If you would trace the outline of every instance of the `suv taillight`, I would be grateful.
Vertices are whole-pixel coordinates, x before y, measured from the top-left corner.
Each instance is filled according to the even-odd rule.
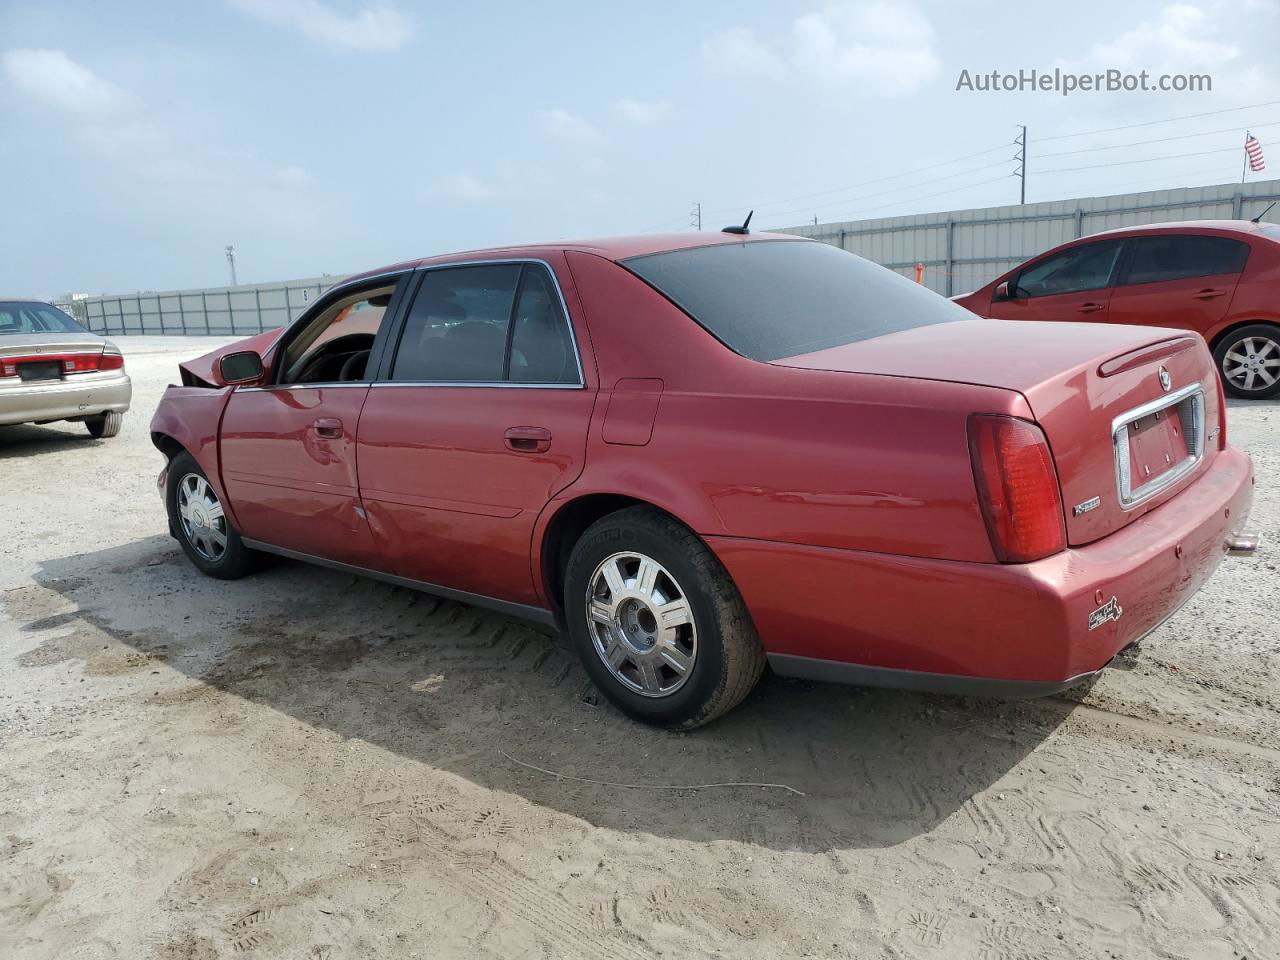
[[[1036,424],[1012,417],[995,415],[974,415],[969,418],[969,443],[978,496],[994,552],[1002,563],[1021,563],[1033,561],[1065,549],[1066,538],[1060,489],[1050,450],[1044,434]]]

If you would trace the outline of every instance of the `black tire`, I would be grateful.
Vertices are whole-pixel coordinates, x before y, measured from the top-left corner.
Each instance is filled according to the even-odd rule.
[[[588,528],[573,548],[566,567],[564,602],[569,633],[587,672],[599,690],[626,715],[647,724],[684,730],[700,727],[726,713],[746,697],[764,671],[765,654],[744,602],[724,567],[693,532],[665,514],[651,508],[633,507],[608,515]],[[588,623],[587,596],[597,570],[611,555],[633,552],[650,558],[667,571],[689,606],[697,638],[696,653],[682,685],[668,694],[645,696],[630,689],[615,675],[595,646],[595,629]]]
[[[115,437],[119,433],[123,423],[123,413],[115,411],[110,411],[87,418],[84,423],[91,437],[95,439],[101,439]]]
[[[1255,389],[1250,389],[1229,375],[1229,371],[1237,372],[1243,364],[1234,358],[1245,358],[1244,363],[1270,363],[1274,360],[1280,360],[1280,326],[1268,323],[1256,323],[1232,330],[1222,337],[1213,351],[1216,368],[1228,395],[1245,399],[1267,399],[1280,395],[1280,364],[1263,367],[1263,372],[1276,379],[1269,385],[1264,383],[1262,377],[1255,374]],[[1256,350],[1250,351],[1246,348],[1251,342]],[[1257,359],[1262,353],[1266,353],[1262,360]]]
[[[166,505],[172,531],[193,565],[206,575],[220,579],[238,579],[260,567],[261,555],[245,547],[229,516],[223,513],[219,521],[215,520],[211,523],[225,539],[225,544],[220,551],[211,548],[210,542],[193,537],[179,513],[179,486],[191,478],[198,478],[207,486],[208,477],[190,454],[182,451],[171,460],[167,476]],[[194,529],[210,529],[206,526]]]

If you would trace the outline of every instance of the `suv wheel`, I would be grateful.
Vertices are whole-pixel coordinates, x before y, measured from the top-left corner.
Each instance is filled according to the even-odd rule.
[[[257,568],[259,555],[245,547],[212,486],[194,458],[184,452],[174,457],[169,466],[166,502],[172,528],[189,559],[202,573],[221,579],[237,579]]]
[[[1232,396],[1249,399],[1266,399],[1280,394],[1280,327],[1270,324],[1260,323],[1246,326],[1230,332],[1220,341],[1214,351],[1214,358],[1226,392]]]
[[[593,682],[615,706],[636,720],[664,727],[692,729],[717,718],[739,703],[758,681],[765,664],[764,651],[738,591],[721,564],[694,533],[661,512],[637,506],[607,516],[591,526],[574,546],[565,572],[565,610],[571,638]]]

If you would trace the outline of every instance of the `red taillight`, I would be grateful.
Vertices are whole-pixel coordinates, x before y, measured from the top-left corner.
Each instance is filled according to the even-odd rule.
[[[975,415],[969,419],[969,443],[978,496],[995,554],[1003,563],[1021,563],[1033,561],[1065,549],[1066,539],[1060,488],[1046,438],[1038,426],[1028,421],[1005,416]]]
[[[63,375],[104,370],[118,370],[124,368],[124,357],[117,352],[107,352],[97,353],[57,354],[39,354],[5,358],[0,361],[0,377],[19,377],[18,364],[39,363],[58,362],[61,366]]]

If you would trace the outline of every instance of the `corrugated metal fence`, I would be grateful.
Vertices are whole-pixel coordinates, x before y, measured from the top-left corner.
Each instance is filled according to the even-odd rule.
[[[1073,238],[1115,228],[1158,222],[1213,219],[1247,219],[1256,216],[1273,200],[1280,200],[1280,179],[1241,184],[1229,184],[987,208],[861,221],[800,226],[781,231],[814,238],[840,247],[914,278],[916,264],[923,264],[923,282],[937,292],[949,296],[974,290],[1030,257]],[[1280,223],[1279,204],[1264,219]]]
[[[324,290],[342,278],[336,275],[268,284],[131,294],[83,298],[61,305],[91,330],[105,334],[250,335],[287,324]]]
[[[947,296],[973,290],[1026,259],[1070,239],[1108,229],[1170,220],[1245,219],[1258,215],[1270,201],[1280,199],[1280,179],[1241,184],[1229,184],[1078,199],[789,228],[785,231],[836,245],[912,277],[917,264],[923,264],[923,283]],[[93,331],[110,334],[148,333],[248,335],[286,324],[340,277],[327,276],[279,283],[82,298],[64,306]],[[1265,219],[1280,223],[1279,204]]]

